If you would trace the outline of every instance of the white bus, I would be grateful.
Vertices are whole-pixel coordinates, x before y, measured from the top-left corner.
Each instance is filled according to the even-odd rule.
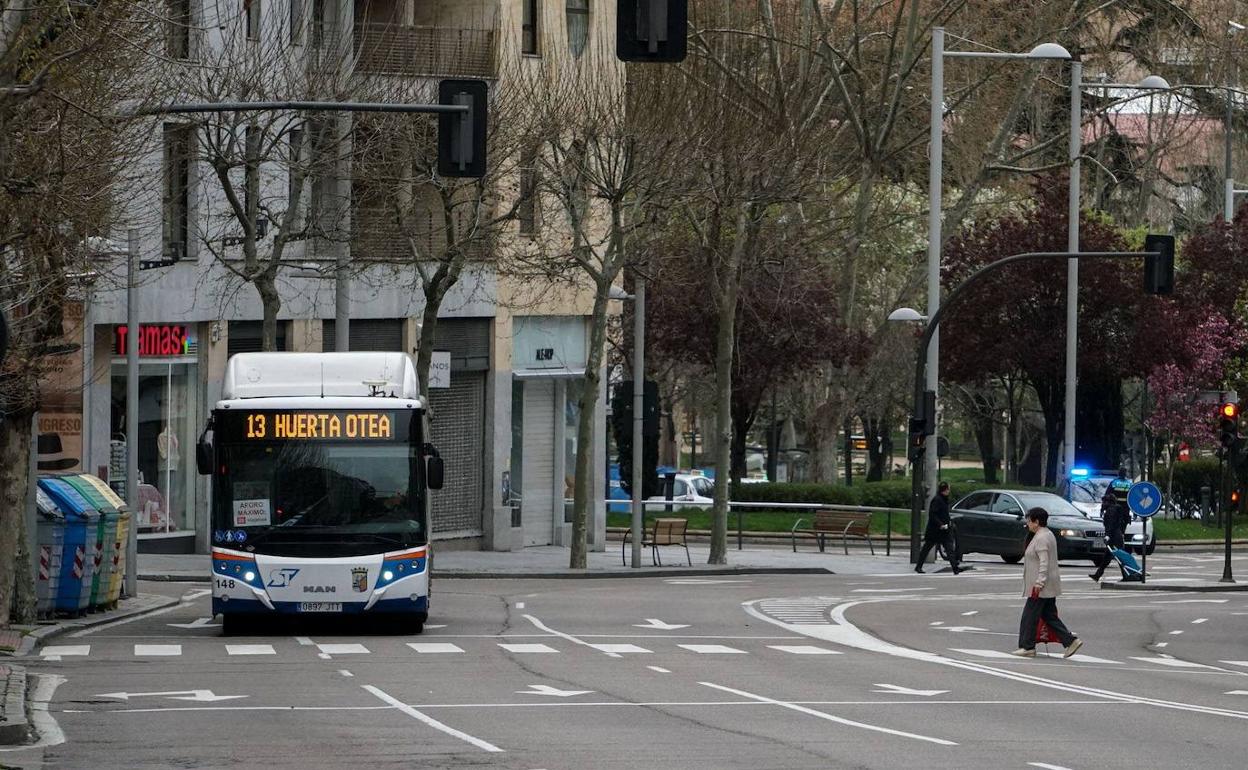
[[[234,634],[260,614],[334,613],[392,618],[401,629],[419,634],[429,614],[430,490],[442,488],[443,462],[430,442],[429,417],[411,358],[404,353],[247,353],[234,355],[227,364],[222,399],[215,407],[197,447],[199,473],[212,475],[211,514],[213,613],[221,615],[224,634]]]

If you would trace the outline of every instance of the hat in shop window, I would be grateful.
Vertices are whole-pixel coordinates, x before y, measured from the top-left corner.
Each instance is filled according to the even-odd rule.
[[[43,471],[55,471],[64,470],[75,467],[79,462],[78,458],[69,457],[64,453],[60,433],[40,433],[37,439],[37,469]]]

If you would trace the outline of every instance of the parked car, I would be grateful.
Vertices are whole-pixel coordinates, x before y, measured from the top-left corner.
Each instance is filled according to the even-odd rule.
[[[1073,505],[1089,517],[1101,521],[1101,500],[1111,481],[1116,478],[1116,474],[1096,473],[1073,479],[1070,486],[1070,500]],[[1128,525],[1125,535],[1125,543],[1128,549],[1138,553],[1143,552],[1144,522],[1133,515],[1132,520]],[[1147,553],[1151,555],[1156,547],[1155,527],[1150,524]]]
[[[1105,552],[1104,529],[1101,522],[1093,520],[1058,495],[1042,492],[985,489],[970,493],[957,502],[950,510],[962,554],[977,553],[998,555],[1008,563],[1016,563],[1023,558],[1026,537],[1025,512],[1036,506],[1049,512],[1048,526],[1057,539],[1059,559],[1083,559],[1095,561]]]

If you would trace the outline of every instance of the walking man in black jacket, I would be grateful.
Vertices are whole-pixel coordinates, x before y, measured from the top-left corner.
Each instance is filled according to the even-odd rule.
[[[924,574],[923,566],[930,551],[937,543],[941,543],[955,575],[964,570],[960,565],[960,556],[949,513],[949,483],[941,481],[938,486],[937,494],[933,497],[929,508],[923,543],[914,572]]]
[[[1107,547],[1105,553],[1101,555],[1096,563],[1096,570],[1088,576],[1093,580],[1099,582],[1108,566],[1114,559],[1111,549],[1121,549],[1125,547],[1125,531],[1129,523],[1130,515],[1126,506],[1118,501],[1114,491],[1112,487],[1107,489],[1102,499],[1101,511]]]

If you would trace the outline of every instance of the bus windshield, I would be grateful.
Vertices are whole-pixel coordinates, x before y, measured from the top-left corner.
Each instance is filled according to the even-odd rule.
[[[219,447],[217,486],[213,501],[213,537],[216,542],[249,551],[276,555],[319,557],[344,556],[397,550],[427,543],[424,500],[419,483],[419,450],[407,443],[349,443],[330,440],[235,442]]]

